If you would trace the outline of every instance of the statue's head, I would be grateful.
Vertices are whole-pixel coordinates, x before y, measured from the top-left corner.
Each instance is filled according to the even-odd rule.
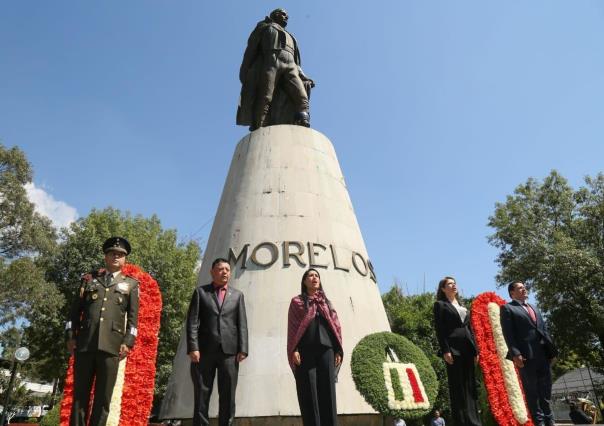
[[[288,16],[287,12],[285,9],[279,8],[272,11],[269,16],[271,19],[273,21],[285,28],[287,26]]]

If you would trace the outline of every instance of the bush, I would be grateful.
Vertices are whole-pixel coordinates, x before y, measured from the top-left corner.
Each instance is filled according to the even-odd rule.
[[[60,412],[60,404],[55,404],[53,408],[43,417],[40,423],[41,426],[59,426]]]

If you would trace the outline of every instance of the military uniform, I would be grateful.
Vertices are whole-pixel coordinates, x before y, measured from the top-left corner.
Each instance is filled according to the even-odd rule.
[[[92,426],[102,426],[106,424],[112,394],[118,372],[120,348],[122,343],[132,349],[137,333],[137,321],[139,302],[139,282],[133,278],[117,272],[113,274],[105,269],[83,276],[72,306],[70,318],[66,326],[66,338],[76,340],[74,373],[74,398],[70,422],[71,426],[85,426],[89,403],[89,398],[93,380],[95,380],[94,401],[89,423]]]

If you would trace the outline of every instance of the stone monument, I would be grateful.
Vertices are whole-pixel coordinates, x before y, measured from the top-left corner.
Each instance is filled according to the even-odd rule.
[[[198,282],[200,286],[210,282],[210,263],[217,257],[228,258],[232,266],[231,285],[244,293],[247,312],[249,339],[249,356],[240,366],[236,400],[238,425],[282,425],[301,424],[294,377],[289,367],[286,350],[288,309],[291,298],[299,293],[302,274],[309,267],[319,268],[324,289],[339,316],[342,327],[344,356],[336,387],[338,413],[342,424],[381,424],[381,420],[356,389],[351,376],[350,359],[354,347],[365,335],[390,329],[377,284],[376,275],[366,249],[335,151],[330,141],[320,133],[303,125],[270,125],[259,119],[257,129],[240,140],[235,150],[204,256]],[[175,360],[172,375],[159,413],[162,419],[185,419],[193,417],[193,391],[183,331]],[[217,416],[217,390],[212,395],[210,416]],[[271,104],[271,116],[276,112]]]

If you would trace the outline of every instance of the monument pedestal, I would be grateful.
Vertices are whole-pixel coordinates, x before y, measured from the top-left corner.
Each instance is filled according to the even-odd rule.
[[[390,329],[373,270],[333,146],[325,136],[314,130],[298,126],[278,125],[259,129],[247,135],[237,145],[205,252],[198,285],[210,283],[210,269],[213,258],[222,257],[231,260],[232,270],[230,285],[244,292],[248,319],[249,341],[249,357],[241,364],[237,392],[237,417],[243,422],[263,417],[263,425],[288,424],[286,418],[299,415],[294,378],[288,363],[286,351],[288,310],[291,298],[300,293],[302,273],[311,266],[319,270],[324,290],[337,312],[342,326],[344,358],[336,386],[338,413],[342,415],[376,414],[356,389],[351,376],[350,359],[353,348],[361,338],[371,333]],[[162,418],[191,418],[193,409],[191,381],[189,377],[189,362],[182,337],[173,372],[160,414]],[[210,414],[217,416],[217,390],[215,386]]]

